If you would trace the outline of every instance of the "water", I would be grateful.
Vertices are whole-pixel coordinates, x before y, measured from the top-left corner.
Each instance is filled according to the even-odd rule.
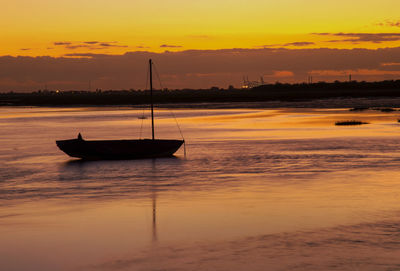
[[[149,121],[138,119],[143,110],[128,108],[24,108],[2,107],[0,114],[0,270],[8,270],[215,270],[400,270],[400,153],[398,113],[383,113],[378,111],[350,112],[346,109],[240,109],[198,110],[182,109],[174,111],[187,141],[187,156],[181,148],[174,158],[123,161],[75,161],[57,149],[54,140],[74,138],[80,131],[85,139],[110,139],[150,137]],[[156,137],[180,139],[180,135],[170,110],[157,110]],[[335,120],[364,120],[371,124],[355,127],[334,127]]]

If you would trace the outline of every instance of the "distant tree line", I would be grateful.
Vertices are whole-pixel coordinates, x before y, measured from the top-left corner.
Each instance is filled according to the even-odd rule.
[[[153,101],[158,104],[167,103],[192,103],[235,102],[257,102],[278,100],[283,101],[300,101],[316,99],[346,97],[360,98],[361,97],[400,97],[400,80],[393,80],[389,81],[369,82],[360,82],[356,81],[342,82],[336,81],[332,83],[322,82],[315,83],[285,84],[279,83],[262,85],[251,89],[236,89],[231,86],[227,89],[221,89],[217,87],[213,87],[209,89],[173,89],[154,90],[153,95]],[[73,90],[69,91],[56,91],[42,90],[30,93],[0,93],[0,105],[29,105],[46,106],[69,105],[133,105],[148,104],[150,100],[149,90],[102,90],[98,89],[94,92]]]

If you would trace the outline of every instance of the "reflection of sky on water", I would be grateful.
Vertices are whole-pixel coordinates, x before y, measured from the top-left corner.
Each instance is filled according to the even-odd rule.
[[[180,149],[175,158],[165,159],[121,161],[83,161],[71,160],[56,148],[53,140],[74,137],[80,130],[86,139],[113,138],[135,138],[141,125],[141,110],[95,109],[62,109],[20,108],[15,112],[7,107],[7,117],[1,118],[0,175],[0,261],[7,270],[74,270],[78,268],[108,270],[155,270],[161,268],[169,270],[262,270],[266,266],[279,270],[330,270],[344,270],[359,267],[363,270],[380,270],[380,266],[395,269],[394,255],[399,251],[398,229],[400,160],[397,113],[383,113],[375,111],[355,113],[342,109],[300,109],[180,110],[176,112],[187,141],[187,158]],[[156,121],[156,134],[168,138],[180,138],[169,110],[164,110]],[[369,121],[369,125],[357,127],[335,127],[334,121],[354,118]],[[151,260],[156,255],[159,262]]]
[[[398,219],[376,223],[366,223],[309,231],[281,233],[261,235],[238,239],[228,242],[198,242],[194,245],[181,245],[153,247],[125,257],[110,258],[95,265],[87,266],[96,270],[158,270],[159,266],[167,266],[166,270],[372,270],[398,270],[398,252],[400,244],[400,236],[396,231],[400,226]]]

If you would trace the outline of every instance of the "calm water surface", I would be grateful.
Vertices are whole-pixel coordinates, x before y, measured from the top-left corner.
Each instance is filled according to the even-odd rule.
[[[143,110],[127,108],[26,108],[2,107],[0,113],[0,270],[14,271],[53,270],[67,271],[74,270],[400,270],[400,124],[396,123],[400,114],[376,111],[350,112],[346,109],[281,109],[267,110],[245,109],[195,110],[174,110],[186,140],[186,157],[182,146],[174,158],[124,161],[98,161],[84,162],[70,158],[56,148],[55,139],[75,138],[80,131],[85,139],[149,138],[150,134],[149,120],[139,120]],[[181,138],[170,110],[157,110],[156,138]],[[335,120],[364,120],[371,124],[355,127],[334,127]]]

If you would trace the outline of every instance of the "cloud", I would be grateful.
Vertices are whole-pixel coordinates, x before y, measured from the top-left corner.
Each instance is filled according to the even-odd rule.
[[[31,48],[20,48],[21,51],[26,51],[31,50]]]
[[[263,48],[280,47],[289,47],[291,46],[300,47],[314,45],[316,44],[313,42],[302,41],[300,42],[294,42],[282,44],[271,44],[267,45],[257,46],[259,48]]]
[[[400,20],[387,20],[384,22],[383,22],[376,24],[380,26],[393,27],[400,27]]]
[[[110,47],[115,46],[109,43],[99,43],[100,46],[106,47]]]
[[[119,43],[117,42],[110,42],[90,41],[86,41],[82,42],[54,42],[54,45],[59,46],[64,46],[65,49],[74,50],[78,49],[97,50],[103,50],[106,48],[126,48],[129,46],[117,44]]]
[[[76,50],[74,49],[85,48],[95,48],[90,45],[86,44],[75,44],[73,45],[66,45],[65,48],[67,49]]]
[[[287,43],[282,46],[306,46],[313,45],[316,43],[312,42],[294,42],[290,43]]]
[[[389,76],[391,75],[396,76],[400,76],[400,70],[394,71],[383,70],[373,69],[358,69],[354,70],[340,70],[342,71],[334,70],[321,70],[311,71],[310,74],[314,76],[337,77],[345,77],[349,75],[350,73],[353,77],[356,76]]]
[[[311,34],[322,36],[328,36],[341,37],[344,39],[338,39],[330,40],[327,42],[348,42],[356,44],[359,43],[364,42],[381,43],[383,42],[398,41],[400,40],[400,33],[343,33],[339,32],[341,33],[313,33]]]
[[[102,42],[103,43],[99,43],[98,45],[104,47],[118,47],[125,48],[129,46],[124,45],[120,45],[112,43]]]
[[[392,27],[400,27],[400,19],[399,21],[395,21],[387,22],[387,26],[388,25]]]
[[[145,88],[146,68],[149,57],[153,59],[161,77],[163,86],[171,89],[176,88],[208,88],[212,86],[226,87],[230,85],[240,86],[243,76],[249,76],[249,80],[255,80],[265,75],[266,82],[273,83],[278,80],[282,82],[301,82],[306,81],[309,75],[313,73],[314,81],[330,81],[346,79],[345,73],[352,72],[354,80],[371,80],[399,79],[400,47],[395,48],[365,49],[293,48],[270,48],[248,49],[244,48],[212,50],[192,50],[158,53],[143,51],[137,51],[116,55],[96,53],[102,51],[86,52],[72,52],[62,57],[31,57],[21,56],[17,57],[5,56],[0,56],[0,91],[32,91],[43,87],[46,82],[58,82],[52,84],[48,83],[49,88],[66,89],[87,89],[88,81],[92,81],[92,88],[113,89],[141,89]]]
[[[85,57],[89,58],[98,57],[105,57],[112,56],[114,55],[104,54],[88,53],[67,53],[69,54],[64,54],[64,56],[69,57]]]
[[[182,48],[182,46],[176,45],[171,45],[163,44],[159,46],[161,47],[159,48]]]
[[[294,76],[294,73],[291,71],[275,71],[271,77],[277,78],[292,77]]]
[[[71,42],[54,42],[53,44],[56,46],[70,45],[73,43]]]
[[[388,62],[390,63],[381,63],[381,66],[389,66],[390,67],[395,66],[399,66],[400,68],[400,63],[392,62]]]

